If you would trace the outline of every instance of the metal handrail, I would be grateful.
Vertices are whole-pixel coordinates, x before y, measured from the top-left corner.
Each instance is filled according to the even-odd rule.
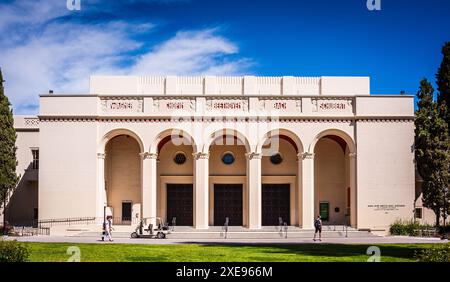
[[[224,237],[226,240],[227,236],[229,223],[229,217],[226,217],[224,225],[222,228],[224,232]]]
[[[278,220],[279,231],[280,233],[283,232],[283,222],[282,217],[279,217]]]
[[[175,231],[176,221],[176,217],[173,217],[172,220],[172,224],[171,231]]]

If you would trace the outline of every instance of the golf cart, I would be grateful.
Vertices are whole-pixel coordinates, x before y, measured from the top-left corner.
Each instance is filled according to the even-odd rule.
[[[164,223],[163,219],[159,217],[151,217],[149,218],[142,218],[133,233],[131,233],[131,238],[153,238],[162,239],[166,238],[166,235],[170,233],[169,227],[167,223]]]

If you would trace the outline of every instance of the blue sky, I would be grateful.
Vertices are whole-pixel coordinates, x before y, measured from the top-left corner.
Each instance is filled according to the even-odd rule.
[[[241,75],[245,74],[275,76],[289,75],[300,76],[345,75],[371,76],[371,92],[375,94],[397,94],[402,90],[415,95],[421,78],[426,77],[434,82],[435,74],[441,59],[440,49],[444,42],[450,40],[450,0],[381,0],[381,11],[368,11],[365,0],[328,1],[324,0],[293,1],[283,0],[272,1],[266,0],[173,0],[129,1],[81,0],[81,11],[68,11],[65,0],[17,0],[13,1],[0,1],[0,63],[6,82],[6,91],[17,114],[35,114],[38,110],[38,95],[51,89],[59,93],[88,93],[89,74],[135,75]]]

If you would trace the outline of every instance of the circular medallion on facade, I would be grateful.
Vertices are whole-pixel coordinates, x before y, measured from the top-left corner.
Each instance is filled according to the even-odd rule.
[[[187,158],[185,154],[181,152],[180,152],[176,154],[174,158],[174,162],[179,165],[181,165],[185,163]]]
[[[230,164],[234,163],[235,159],[234,155],[230,152],[225,152],[227,153],[223,154],[222,158],[222,162],[227,165],[232,165]]]
[[[283,160],[283,159],[280,153],[275,153],[277,154],[272,155],[270,158],[271,163],[275,165],[281,164]]]

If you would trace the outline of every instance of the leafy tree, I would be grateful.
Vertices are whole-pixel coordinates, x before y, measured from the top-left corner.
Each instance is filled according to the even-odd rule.
[[[13,122],[13,116],[11,106],[8,99],[4,93],[2,70],[0,68],[0,203],[0,207],[4,209],[9,191],[16,186],[18,179],[16,172],[17,161],[16,158],[16,134]]]
[[[439,226],[439,220],[444,207],[444,192],[449,180],[450,156],[450,151],[449,132],[447,123],[441,114],[445,111],[446,107],[445,103],[439,104],[433,100],[434,90],[432,86],[427,79],[423,79],[420,84],[420,88],[417,94],[418,100],[418,110],[416,111],[415,128],[415,157],[417,164],[418,171],[423,179],[422,189],[424,206],[433,210],[436,216],[436,226]]]

